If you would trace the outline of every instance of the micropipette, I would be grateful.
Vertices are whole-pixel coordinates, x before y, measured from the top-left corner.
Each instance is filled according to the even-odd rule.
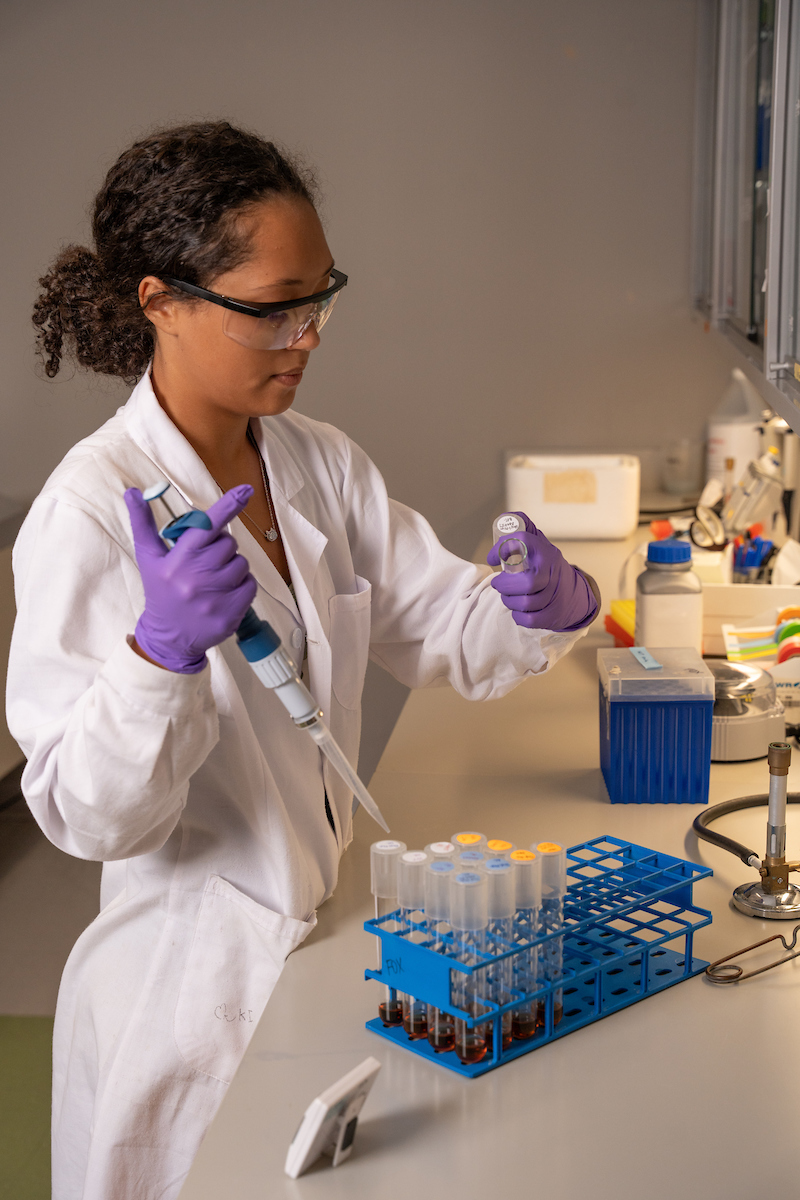
[[[371,817],[388,833],[389,829],[379,809],[322,719],[322,711],[300,677],[293,659],[283,647],[278,635],[268,622],[259,618],[251,607],[247,611],[236,633],[239,648],[262,684],[274,691],[289,713],[295,725],[308,733]],[[160,531],[160,536],[172,547],[183,533],[192,528],[211,529],[211,521],[205,512],[194,508],[176,518],[163,497],[170,484],[162,481],[141,493],[148,504],[159,498],[173,519]]]

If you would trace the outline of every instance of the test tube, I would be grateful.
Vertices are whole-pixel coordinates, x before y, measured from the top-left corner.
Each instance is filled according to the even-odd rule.
[[[398,908],[397,860],[406,850],[406,843],[388,839],[373,843],[370,848],[371,892],[375,899],[375,918],[379,919]],[[385,1026],[402,1024],[402,1007],[400,999],[395,990],[385,984],[378,1011],[379,1018]],[[391,932],[399,932],[400,926],[397,921],[383,922],[383,928]],[[377,968],[381,971],[381,939],[377,938]]]
[[[487,931],[487,952],[496,956],[512,948],[515,907],[514,877],[510,861],[506,858],[496,857],[486,861],[488,927]],[[489,969],[490,999],[499,1005],[507,1004],[511,999],[513,959],[506,958],[493,963]],[[512,1043],[512,1013],[510,1009],[500,1017],[501,1042],[503,1051]],[[491,1048],[495,1022],[487,1023],[487,1051]]]
[[[479,851],[485,849],[486,839],[485,835],[474,831],[462,831],[452,835],[451,840],[458,850],[465,850],[470,849]]]
[[[540,915],[540,934],[545,934],[563,926],[564,916],[564,900],[567,888],[566,861],[566,849],[554,842],[542,842],[532,848],[541,858],[542,900]],[[541,946],[541,964],[545,981],[552,983],[560,979],[563,971],[563,937],[554,937]],[[553,1026],[560,1022],[563,1012],[563,991],[559,988],[553,991]],[[541,1027],[545,1024],[545,1002],[540,1002],[538,1008],[538,1020]]]
[[[450,859],[439,858],[428,862],[425,873],[425,911],[428,933],[432,941],[431,949],[443,954],[447,946],[446,938],[450,931],[450,882],[456,868]],[[455,1049],[455,1029],[452,1015],[432,1006],[428,1006],[428,1042],[437,1053]]]
[[[500,839],[489,839],[486,844],[487,853],[489,857],[496,858],[500,857],[509,858],[511,853],[516,849],[513,843]]]
[[[511,852],[510,859],[515,881],[515,898],[516,910],[514,928],[515,941],[524,945],[534,942],[538,935],[542,893],[541,876],[541,860],[534,851],[518,849]],[[538,947],[534,946],[519,952],[515,959],[514,983],[517,988],[526,994],[535,992],[538,985]],[[513,1011],[512,1028],[513,1037],[518,1040],[526,1040],[535,1034],[537,1027],[538,1001],[532,1000],[522,1004]]]
[[[517,533],[525,530],[525,521],[515,512],[504,512],[499,515],[493,523],[492,532],[492,541],[493,545],[497,543],[499,539],[506,535]]]
[[[450,907],[450,920],[457,960],[467,965],[479,964],[484,959],[488,921],[487,902],[487,882],[485,872],[457,871],[451,876]],[[471,1017],[477,1017],[486,1012],[487,971],[483,968],[468,975],[456,970],[451,971],[451,996],[454,1006],[464,1011]],[[456,1017],[454,1022],[455,1030],[455,1052],[464,1065],[482,1060],[486,1053],[486,1024],[469,1028],[463,1018]]]
[[[498,554],[502,571],[508,573],[519,573],[528,569],[528,552],[526,543],[516,536],[502,538],[497,547]]]
[[[425,899],[424,887],[425,873],[428,856],[424,851],[405,851],[398,860],[398,896],[402,923],[408,942],[427,942],[424,911]],[[403,1028],[411,1040],[427,1036],[427,1005],[409,994],[401,993]]]
[[[482,870],[486,861],[486,856],[483,851],[475,849],[469,849],[456,854],[454,861],[456,866],[462,870]]]
[[[425,852],[428,856],[430,860],[441,859],[452,859],[456,853],[456,847],[451,841],[439,841],[428,844],[425,848]]]

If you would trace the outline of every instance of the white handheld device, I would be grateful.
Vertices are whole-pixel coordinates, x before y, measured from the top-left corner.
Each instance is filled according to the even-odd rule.
[[[369,1057],[319,1095],[307,1109],[290,1145],[285,1165],[285,1173],[295,1179],[312,1165],[321,1154],[331,1154],[334,1168],[345,1160],[351,1152],[359,1114],[381,1065],[375,1058]]]

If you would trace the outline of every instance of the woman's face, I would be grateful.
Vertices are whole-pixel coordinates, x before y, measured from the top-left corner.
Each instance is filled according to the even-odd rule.
[[[147,312],[157,329],[157,346],[153,369],[154,383],[168,397],[178,389],[198,403],[242,416],[275,415],[287,410],[292,404],[311,351],[319,345],[320,337],[313,323],[291,348],[276,350],[254,349],[242,346],[223,333],[224,308],[207,301],[184,302],[168,296],[154,296],[164,286],[149,277],[140,284],[140,303],[154,295]],[[280,196],[264,201],[241,218],[249,228],[250,256],[245,263],[208,283],[209,290],[252,304],[288,301],[320,292],[330,285],[329,272],[334,263],[317,214],[309,203],[300,198]]]

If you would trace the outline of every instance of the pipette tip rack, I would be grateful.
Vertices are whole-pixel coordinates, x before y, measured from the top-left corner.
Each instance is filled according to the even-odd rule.
[[[693,956],[693,933],[711,923],[711,913],[692,904],[692,884],[713,874],[709,868],[605,835],[569,848],[567,852],[568,887],[564,903],[564,925],[527,943],[485,956],[476,967],[456,966],[457,948],[451,937],[444,953],[430,949],[430,943],[409,941],[405,935],[383,927],[397,922],[398,912],[365,922],[364,929],[381,939],[381,970],[365,970],[365,976],[463,1019],[471,1027],[493,1020],[492,1050],[478,1063],[462,1064],[454,1051],[435,1052],[425,1038],[410,1039],[401,1026],[384,1026],[378,1017],[367,1022],[367,1028],[386,1039],[463,1076],[474,1078],[703,971],[708,963]],[[559,979],[541,985],[528,995],[512,989],[510,1003],[499,1005],[487,1000],[479,1018],[456,1009],[451,1001],[451,970],[471,973],[545,943],[555,937],[563,937],[563,970]],[[535,999],[543,1013],[543,1023],[536,1035],[502,1048],[500,1032],[502,1014]],[[562,992],[562,1018],[554,1024],[554,996]]]

